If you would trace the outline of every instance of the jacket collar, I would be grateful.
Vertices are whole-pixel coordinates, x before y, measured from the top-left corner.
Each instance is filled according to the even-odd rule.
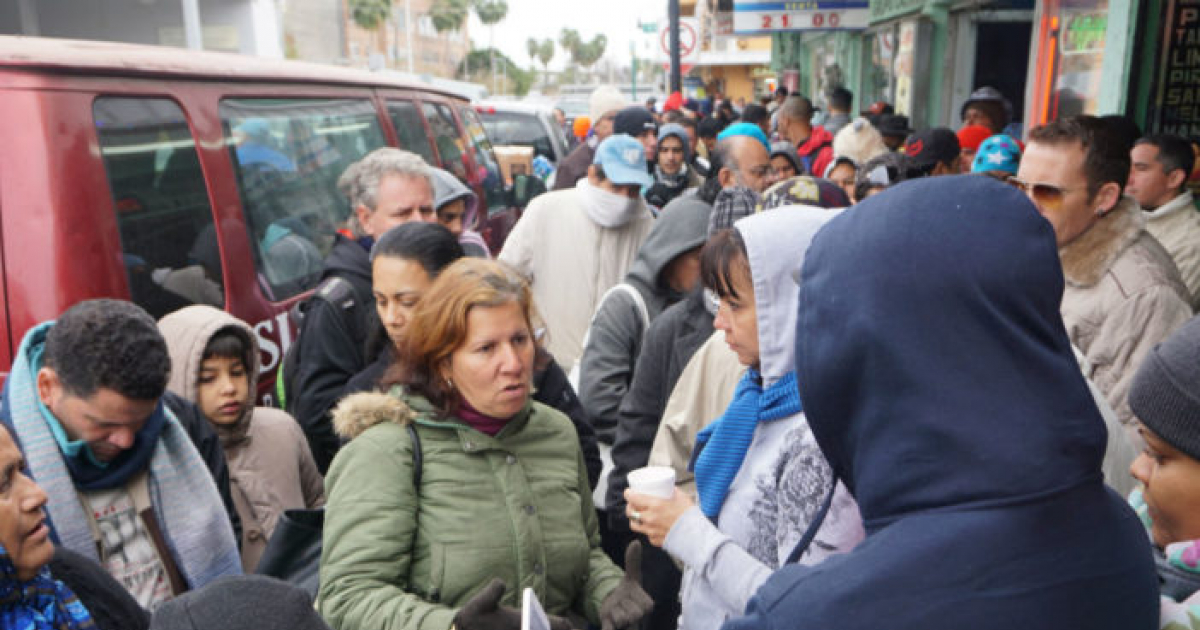
[[[1145,216],[1135,201],[1128,197],[1123,197],[1118,204],[1075,240],[1059,248],[1059,253],[1065,278],[1070,285],[1088,287],[1096,284],[1112,266],[1120,255],[1138,238],[1146,222]]]
[[[1186,191],[1159,207],[1151,211],[1147,210],[1148,219],[1151,223],[1182,212],[1195,212],[1194,199],[1191,191]]]

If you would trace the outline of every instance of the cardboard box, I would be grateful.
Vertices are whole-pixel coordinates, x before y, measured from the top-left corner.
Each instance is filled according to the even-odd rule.
[[[500,166],[506,187],[511,186],[514,175],[521,174],[529,175],[533,173],[532,162],[534,151],[533,147],[519,146],[494,146],[493,149]]]

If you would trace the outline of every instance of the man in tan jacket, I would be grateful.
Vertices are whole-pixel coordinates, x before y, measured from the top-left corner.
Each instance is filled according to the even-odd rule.
[[[1133,420],[1126,398],[1133,374],[1149,350],[1192,316],[1189,295],[1169,254],[1144,228],[1146,219],[1134,199],[1121,196],[1130,168],[1129,154],[1096,117],[1082,116],[1047,124],[1032,130],[1017,177],[1009,181],[1025,190],[1041,213],[1054,227],[1066,283],[1061,309],[1070,340],[1081,350],[1092,368],[1087,376],[1096,384],[1127,427]]]
[[[1132,165],[1126,188],[1127,194],[1136,199],[1147,215],[1146,230],[1159,241],[1170,254],[1177,266],[1188,290],[1193,308],[1200,306],[1200,214],[1195,207],[1193,196],[1186,186],[1188,177],[1192,170],[1195,157],[1190,144],[1180,137],[1171,135],[1156,135],[1139,139],[1131,152]]]

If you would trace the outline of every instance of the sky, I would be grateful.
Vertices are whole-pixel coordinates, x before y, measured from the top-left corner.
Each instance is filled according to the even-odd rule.
[[[556,42],[555,56],[550,63],[550,69],[562,69],[570,57],[557,45],[559,35],[563,28],[575,28],[586,42],[599,33],[604,33],[608,40],[605,57],[626,66],[630,63],[630,41],[637,40],[639,59],[658,52],[658,35],[643,35],[638,27],[638,20],[658,22],[660,27],[665,23],[667,0],[649,1],[639,0],[507,0],[509,8],[506,19],[494,27],[494,46],[520,66],[527,67],[531,63],[526,48],[526,42],[530,36],[539,40],[550,38]],[[468,27],[470,35],[477,47],[484,48],[489,45],[488,27],[484,26],[472,11]]]

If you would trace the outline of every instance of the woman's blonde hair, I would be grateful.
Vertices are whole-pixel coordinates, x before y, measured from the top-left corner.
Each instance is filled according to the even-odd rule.
[[[395,362],[383,379],[384,387],[400,384],[410,393],[425,397],[431,404],[448,414],[454,411],[458,400],[453,388],[441,375],[442,368],[448,364],[450,357],[468,338],[468,316],[475,307],[494,307],[513,302],[519,304],[532,338],[536,316],[530,287],[521,275],[503,263],[477,258],[462,258],[445,268],[419,301],[408,324],[408,329]]]

